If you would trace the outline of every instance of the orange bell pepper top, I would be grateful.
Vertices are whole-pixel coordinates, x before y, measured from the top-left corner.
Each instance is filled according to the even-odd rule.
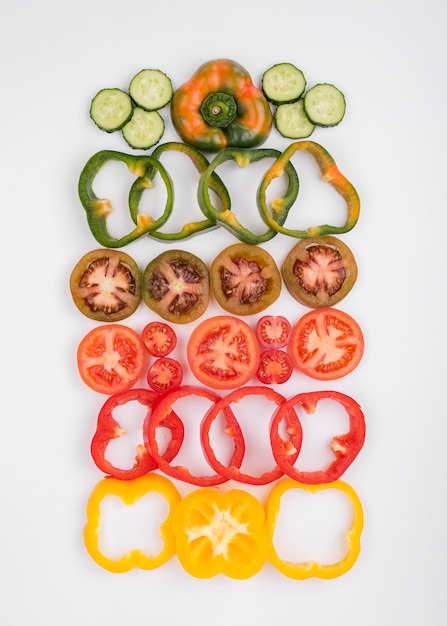
[[[228,147],[250,148],[262,144],[269,136],[273,123],[273,116],[269,104],[262,91],[253,84],[250,74],[238,63],[229,59],[216,59],[202,64],[188,81],[175,90],[171,103],[171,119],[176,130],[184,142],[188,143],[201,150],[212,152],[216,152]]]

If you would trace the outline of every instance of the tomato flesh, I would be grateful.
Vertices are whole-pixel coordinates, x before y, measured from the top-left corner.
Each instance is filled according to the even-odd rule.
[[[275,348],[277,349],[285,347],[289,341],[291,330],[291,324],[285,317],[274,315],[266,315],[259,319],[256,326],[256,332],[259,344],[264,348],[272,349]]]
[[[168,356],[174,349],[177,343],[177,336],[173,328],[167,324],[158,321],[154,321],[147,324],[144,328],[141,335],[144,344],[150,355],[158,357]]]
[[[259,366],[256,374],[259,381],[264,384],[281,384],[286,382],[291,376],[293,372],[293,363],[288,353],[280,349],[273,348],[263,351],[260,356]]]
[[[224,315],[212,317],[199,324],[193,331],[188,341],[187,348],[187,356],[190,369],[194,376],[203,384],[216,389],[232,389],[246,383],[255,375],[259,361],[259,346],[254,332],[249,325],[239,318]]]
[[[359,363],[363,355],[364,347],[364,338],[360,327],[356,321],[346,313],[331,307],[311,311],[300,318],[292,330],[291,339],[288,346],[288,350],[294,365],[301,372],[313,378],[320,380],[332,380],[340,378],[351,372]]]
[[[357,265],[352,252],[345,243],[332,236],[322,236],[300,241],[287,255],[281,269],[283,280],[289,292],[297,301],[306,306],[317,308],[332,306],[341,300],[349,293],[357,279]]]
[[[144,270],[142,282],[142,298],[146,305],[161,317],[170,322],[182,324],[193,321],[202,315],[209,305],[210,291],[210,285],[208,268],[202,260],[193,254],[182,250],[169,250],[162,253],[148,264]]]
[[[104,322],[114,322],[122,320],[134,313],[141,301],[141,272],[136,262],[127,254],[119,250],[98,249],[85,254],[77,263],[70,276],[70,288],[73,300],[78,309],[87,317],[94,320]]]
[[[162,393],[180,385],[183,379],[183,370],[179,361],[168,357],[161,357],[154,361],[148,370],[147,379],[148,385],[156,392]]]
[[[147,353],[143,343],[137,333],[129,327],[120,324],[100,325],[90,331],[81,341],[78,347],[77,356],[78,369],[82,380],[91,388],[99,393],[110,394],[130,389],[139,379],[142,375],[147,363]]]
[[[246,315],[258,313],[265,309],[279,297],[281,286],[281,275],[272,256],[265,250],[253,244],[238,243],[227,247],[215,258],[210,267],[210,276],[212,292],[220,306],[228,312],[235,315]]]

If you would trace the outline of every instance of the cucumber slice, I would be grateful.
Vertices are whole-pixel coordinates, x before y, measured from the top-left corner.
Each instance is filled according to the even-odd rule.
[[[161,109],[169,103],[173,95],[172,83],[169,77],[161,71],[156,69],[143,69],[132,78],[129,87],[129,92],[130,96],[137,106],[145,110],[150,111]]]
[[[163,135],[165,128],[165,123],[158,111],[147,111],[138,107],[135,107],[131,118],[121,130],[125,140],[130,147],[136,149],[147,149],[158,143]]]
[[[265,96],[271,103],[276,105],[294,102],[298,100],[304,92],[307,84],[303,72],[291,63],[280,63],[274,65],[264,72],[262,79],[262,89]]]
[[[304,110],[310,121],[316,125],[325,127],[334,126],[340,123],[344,116],[346,108],[346,104],[344,94],[336,87],[332,84],[325,83],[317,84],[307,91],[304,97]]]
[[[302,98],[296,102],[284,104],[277,106],[275,114],[275,125],[279,133],[284,137],[294,139],[299,139],[308,137],[313,133],[315,126],[309,119],[305,113],[304,108],[304,102]]]
[[[133,104],[129,94],[122,90],[117,88],[106,88],[99,91],[92,100],[90,108],[90,116],[94,123],[102,130],[109,132],[113,132],[122,128],[128,122],[132,115],[133,108]]]

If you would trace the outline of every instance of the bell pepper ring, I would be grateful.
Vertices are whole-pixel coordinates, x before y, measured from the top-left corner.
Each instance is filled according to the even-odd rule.
[[[148,474],[128,481],[108,477],[100,481],[92,491],[87,504],[87,520],[84,530],[84,541],[87,551],[93,560],[100,566],[114,573],[123,573],[135,568],[146,570],[158,568],[174,556],[176,551],[175,537],[172,531],[171,522],[173,514],[182,497],[170,480],[157,474]],[[132,506],[150,492],[159,493],[166,501],[169,507],[168,515],[158,529],[163,542],[161,550],[156,555],[149,555],[139,549],[133,549],[119,558],[114,559],[104,554],[100,547],[101,513],[101,505],[104,499],[109,496],[116,496],[127,506]],[[149,534],[152,529],[148,529]]]
[[[198,398],[204,398],[214,404],[221,398],[216,393],[204,387],[186,385],[175,388],[163,394],[153,408],[151,414],[146,417],[143,428],[144,443],[151,457],[155,459],[160,470],[175,479],[201,487],[216,486],[228,481],[227,477],[219,473],[208,475],[197,475],[191,472],[189,468],[181,465],[173,465],[173,459],[168,459],[160,453],[157,438],[157,429],[164,424],[175,402],[185,398],[193,399]],[[226,416],[227,422],[225,433],[233,438],[235,446],[229,464],[239,468],[245,453],[244,440],[237,422],[231,414]],[[200,436],[202,440],[202,431]]]
[[[350,231],[357,223],[360,212],[360,200],[357,192],[353,185],[340,171],[333,158],[325,148],[313,141],[297,141],[288,146],[271,166],[262,179],[258,191],[257,201],[260,214],[264,222],[271,228],[282,234],[301,239],[316,237],[321,235],[340,234]],[[282,221],[277,218],[274,205],[269,209],[267,205],[267,190],[272,181],[282,175],[290,160],[297,151],[304,151],[309,153],[314,159],[320,171],[322,180],[329,183],[345,200],[347,208],[346,222],[341,226],[327,224],[311,227],[305,230],[287,228]]]
[[[277,483],[272,489],[269,495],[266,506],[266,522],[265,527],[269,540],[270,549],[269,560],[277,570],[290,578],[303,580],[313,577],[324,579],[331,579],[341,576],[350,570],[358,559],[361,546],[360,541],[364,523],[363,508],[358,496],[352,487],[343,481],[339,480],[329,484],[303,484],[295,481],[290,478],[285,478]],[[334,563],[320,563],[315,561],[295,562],[281,558],[275,547],[274,540],[274,535],[281,506],[281,499],[286,492],[293,489],[301,489],[313,494],[326,489],[335,489],[346,495],[351,503],[353,512],[352,525],[344,532],[348,547],[346,554],[342,559]]]
[[[219,401],[215,402],[207,412],[203,420],[201,433],[202,447],[210,465],[214,468],[217,473],[229,480],[232,479],[246,484],[257,485],[263,485],[268,484],[280,478],[285,474],[283,470],[278,464],[259,475],[250,474],[241,470],[242,462],[237,466],[230,464],[224,465],[217,457],[211,441],[210,431],[213,424],[221,413],[225,418],[225,423],[233,425],[232,431],[228,433],[228,428],[225,428],[224,432],[238,438],[243,438],[242,430],[232,409],[231,404],[239,402],[248,396],[263,396],[279,408],[286,399],[271,388],[263,386],[245,386],[232,391]],[[294,412],[293,407],[289,407],[283,415],[287,423],[292,425],[294,421],[291,413]],[[291,455],[294,462],[298,456],[299,450],[297,445]],[[250,417],[257,418],[256,414]],[[237,445],[237,439],[234,444]]]
[[[297,394],[286,400],[279,406],[272,420],[270,435],[272,449],[274,457],[278,465],[288,477],[305,484],[320,484],[329,483],[339,479],[356,458],[364,444],[366,432],[365,418],[359,404],[349,396],[340,392],[324,390]],[[318,403],[326,398],[342,405],[349,417],[349,432],[333,437],[330,446],[335,458],[326,468],[318,471],[304,471],[295,466],[295,460],[299,465],[299,456],[295,453],[302,448],[303,434],[302,425],[296,412],[289,413],[290,409],[298,405],[302,407],[308,414],[314,414]],[[284,439],[281,433],[281,425],[286,419],[286,431],[288,438]]]
[[[97,467],[106,474],[121,480],[130,480],[143,475],[157,468],[158,464],[149,454],[143,442],[143,435],[141,444],[137,445],[134,465],[130,469],[115,466],[107,457],[107,449],[110,441],[126,434],[112,415],[116,408],[132,402],[137,402],[147,408],[147,414],[151,411],[154,404],[159,399],[159,394],[151,390],[133,388],[110,396],[103,405],[99,412],[96,429],[91,442],[91,451],[92,457]],[[171,438],[163,455],[168,460],[174,458],[182,444],[184,436],[183,424],[175,413],[171,412],[166,417],[162,425],[170,431]]]
[[[182,85],[174,92],[170,107],[171,118],[175,129],[184,142],[206,152],[217,152],[231,146],[249,148],[262,144],[269,136],[273,123],[273,116],[269,104],[262,91],[255,86],[248,71],[238,63],[230,59],[215,59],[202,64],[187,82]]]
[[[269,549],[266,533],[264,529],[265,513],[261,504],[254,496],[244,490],[232,489],[224,493],[209,487],[196,490],[185,496],[175,510],[172,525],[176,540],[177,558],[187,573],[198,578],[208,578],[221,574],[234,579],[246,579],[258,573],[266,562]]]
[[[241,169],[263,159],[273,158],[277,161],[282,153],[276,149],[264,148],[253,149],[229,148],[223,150],[213,158],[210,164],[200,177],[197,191],[198,201],[203,213],[223,226],[242,242],[252,244],[257,244],[268,241],[278,233],[278,229],[271,226],[263,233],[254,233],[242,224],[231,209],[231,205],[227,208],[223,209],[214,206],[210,196],[210,190],[212,177],[218,167],[228,161],[234,161]],[[274,209],[275,221],[280,225],[284,223],[290,209],[297,197],[299,189],[299,181],[297,172],[291,163],[286,162],[281,172],[287,174],[288,185],[283,197],[273,199],[271,205]]]
[[[159,229],[151,229],[147,234],[154,239],[165,241],[175,241],[185,239],[206,230],[212,230],[218,226],[215,219],[210,216],[204,216],[203,220],[185,223],[179,231],[175,232],[164,232]],[[156,147],[151,154],[152,158],[160,159],[163,153],[170,151],[174,151],[185,155],[190,158],[194,166],[200,175],[205,171],[209,164],[208,160],[198,149],[191,145],[179,142],[167,142]],[[220,203],[220,211],[225,211],[229,209],[230,205],[230,200],[228,192],[222,180],[214,171],[210,180],[210,187],[215,193]],[[135,223],[138,224],[138,207],[140,197],[144,190],[145,186],[144,180],[136,179],[133,184],[130,191],[130,196],[131,216]],[[173,192],[173,200],[175,203],[175,192]],[[153,176],[157,173],[154,167]]]
[[[131,155],[111,150],[104,150],[96,153],[88,160],[81,172],[78,183],[78,195],[86,214],[89,227],[94,238],[103,246],[107,248],[116,248],[123,247],[162,226],[170,216],[173,204],[173,187],[169,174],[159,160],[149,155]],[[105,164],[112,161],[122,162],[128,167],[129,171],[137,177],[133,185],[128,201],[130,212],[137,226],[128,233],[120,237],[114,237],[109,231],[107,219],[113,209],[112,203],[109,199],[97,197],[93,187],[94,180]],[[154,170],[159,173],[166,187],[166,201],[164,209],[160,216],[156,219],[145,213],[139,213],[139,204],[143,190],[153,187]]]

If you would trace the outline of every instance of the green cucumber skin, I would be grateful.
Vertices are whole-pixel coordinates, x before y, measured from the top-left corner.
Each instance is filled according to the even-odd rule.
[[[306,88],[307,82],[302,71],[294,65],[290,63],[279,63],[272,66],[264,72],[261,83],[262,90],[265,96],[270,103],[276,106],[296,102],[301,98]],[[286,86],[287,81],[294,81],[296,85]]]
[[[173,91],[171,79],[163,72],[157,69],[143,69],[134,76],[130,82],[129,87],[129,95],[137,106],[147,111],[153,111],[158,110],[166,106],[171,100],[173,95]]]
[[[284,137],[290,139],[304,139],[310,137],[315,129],[315,125],[309,120],[304,110],[304,103],[302,98],[296,102],[292,103],[286,103],[277,107],[275,114],[275,126],[279,133]]]
[[[123,137],[128,145],[132,148],[146,150],[160,142],[165,130],[165,124],[163,119],[157,111],[147,111],[135,106],[133,116],[129,121],[121,130]],[[155,123],[149,128],[143,128],[148,117],[154,118]],[[148,133],[145,137],[144,141],[141,139],[142,135],[142,130]]]
[[[342,120],[346,111],[346,102],[344,94],[336,87],[330,83],[318,83],[308,90],[304,96],[304,110],[310,121],[317,126],[326,127],[332,127],[338,125]]]
[[[133,110],[132,100],[128,94],[119,88],[104,88],[97,93],[92,100],[90,108],[90,117],[97,127],[106,132],[111,133],[122,129],[132,116]],[[106,124],[107,111],[103,111],[105,106],[109,111],[110,122]],[[115,111],[111,110],[115,107]]]

